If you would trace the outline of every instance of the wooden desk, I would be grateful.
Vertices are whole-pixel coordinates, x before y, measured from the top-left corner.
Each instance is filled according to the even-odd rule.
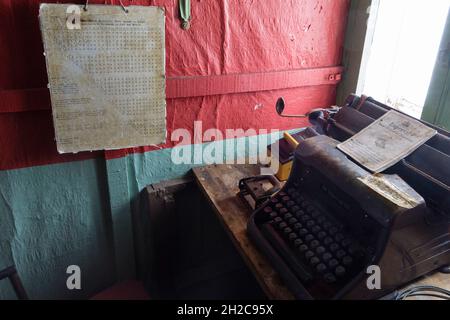
[[[210,202],[219,219],[239,252],[254,275],[269,299],[280,300],[292,300],[294,297],[287,287],[283,284],[276,272],[271,266],[269,262],[257,249],[251,242],[247,235],[246,229],[248,217],[251,213],[247,207],[236,196],[239,190],[238,183],[240,179],[261,174],[259,165],[214,165],[205,167],[193,169],[196,180],[202,191]],[[441,287],[450,290],[450,276],[439,273],[436,273],[430,276],[425,277],[412,285],[431,285]]]
[[[194,175],[201,189],[205,194],[234,244],[248,266],[255,276],[268,298],[278,300],[290,300],[294,298],[265,257],[261,254],[251,242],[247,235],[246,231],[247,221],[251,213],[236,195],[239,191],[238,184],[239,180],[243,178],[259,175],[259,166],[255,165],[214,165],[206,167],[193,169]]]

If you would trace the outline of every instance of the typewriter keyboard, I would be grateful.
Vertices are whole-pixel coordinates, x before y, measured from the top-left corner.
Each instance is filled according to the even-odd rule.
[[[283,259],[301,282],[307,284],[312,282],[326,286],[337,285],[354,276],[356,272],[361,271],[361,263],[365,255],[364,250],[358,242],[345,232],[345,228],[329,214],[315,206],[305,195],[298,192],[294,189],[287,189],[287,191],[281,192],[271,199],[263,210],[266,223],[261,226],[262,233],[272,246]]]

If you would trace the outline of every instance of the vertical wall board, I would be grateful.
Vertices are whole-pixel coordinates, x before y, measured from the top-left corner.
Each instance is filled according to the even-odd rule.
[[[342,81],[338,86],[337,95],[337,104],[342,105],[348,95],[352,93],[356,93],[358,88],[358,83],[364,76],[366,63],[370,54],[370,46],[373,38],[376,21],[377,9],[379,4],[379,0],[352,0],[350,4],[350,8],[347,22],[347,26],[344,45],[343,59],[342,63],[344,67],[344,73]]]
[[[448,16],[445,28],[438,57],[434,71],[428,94],[425,104],[422,116],[422,119],[450,131],[450,94],[449,90],[450,84],[450,15]]]
[[[131,208],[132,196],[135,192],[136,182],[131,178],[134,171],[130,163],[130,158],[126,157],[106,162],[107,174],[107,179],[109,194],[109,200],[112,223],[112,231],[114,240],[115,264],[117,280],[121,281],[134,278],[135,274],[135,260],[133,240],[132,212]]]

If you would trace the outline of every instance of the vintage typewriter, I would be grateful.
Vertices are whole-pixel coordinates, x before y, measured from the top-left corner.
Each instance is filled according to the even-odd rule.
[[[370,173],[347,157],[335,147],[339,142],[345,140],[387,112],[389,108],[371,99],[350,96],[345,106],[328,114],[324,111],[316,111],[309,120],[316,125],[317,136],[305,139],[294,153],[294,165],[289,179],[284,188],[253,213],[248,224],[248,233],[256,245],[268,258],[286,284],[298,299],[372,299],[379,298],[408,283],[434,270],[448,271],[450,262],[450,139],[445,131],[439,130],[439,134],[397,165],[384,172],[382,176],[390,187],[390,197],[364,182],[372,177]],[[381,290],[369,288],[367,284],[369,266],[379,266],[381,271]]]

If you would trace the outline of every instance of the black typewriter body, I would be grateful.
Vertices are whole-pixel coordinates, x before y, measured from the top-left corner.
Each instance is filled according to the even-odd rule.
[[[403,187],[403,191],[413,202],[407,205],[393,201],[385,197],[361,180],[372,175],[335,148],[340,141],[325,135],[319,135],[305,140],[295,152],[293,168],[289,179],[284,188],[252,215],[248,224],[248,233],[256,245],[267,257],[297,299],[377,299],[434,270],[450,265],[450,219],[445,211],[449,199],[444,197],[438,206],[434,205],[437,196],[443,195],[441,190],[436,191],[430,181],[417,191],[413,178],[405,179],[405,172],[401,170],[389,172],[389,176]],[[370,288],[367,284],[370,275],[367,268],[371,266],[379,266],[381,273],[381,289]],[[450,194],[443,183],[442,188]],[[427,201],[433,201],[431,206]]]

